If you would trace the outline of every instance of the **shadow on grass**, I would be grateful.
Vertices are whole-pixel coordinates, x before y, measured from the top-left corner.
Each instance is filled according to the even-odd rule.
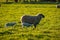
[[[35,37],[40,38],[44,38],[45,35],[35,35]]]
[[[53,32],[48,31],[45,31],[43,32],[48,34]]]
[[[4,35],[13,34],[12,32],[8,31],[3,31],[5,32],[0,32],[0,36]]]
[[[28,39],[33,38],[43,38],[47,35],[39,35],[27,34],[29,35],[25,34],[22,34],[18,36],[21,37],[27,37]]]
[[[13,2],[1,2],[4,4],[13,4]]]
[[[33,40],[35,39],[29,38],[27,39],[29,40]]]

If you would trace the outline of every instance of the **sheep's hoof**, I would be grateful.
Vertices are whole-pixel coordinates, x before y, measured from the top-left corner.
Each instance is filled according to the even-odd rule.
[[[36,28],[33,28],[34,31]]]
[[[17,22],[20,23],[22,22]]]
[[[34,30],[34,29],[35,28],[31,29]]]

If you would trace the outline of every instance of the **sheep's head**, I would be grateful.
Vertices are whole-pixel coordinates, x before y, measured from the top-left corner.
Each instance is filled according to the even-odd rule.
[[[42,14],[38,14],[38,17],[44,18],[45,16]]]

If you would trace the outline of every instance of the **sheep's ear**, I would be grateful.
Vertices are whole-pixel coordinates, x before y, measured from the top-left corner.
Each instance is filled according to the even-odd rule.
[[[41,16],[43,14],[38,14],[38,16]]]
[[[44,18],[45,16],[42,14],[40,14],[36,15]]]
[[[46,16],[42,15],[43,18]]]

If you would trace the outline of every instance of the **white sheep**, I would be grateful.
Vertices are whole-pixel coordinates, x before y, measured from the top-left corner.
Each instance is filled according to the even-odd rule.
[[[32,16],[26,15],[22,16],[21,20],[22,26],[31,26],[33,24],[36,29],[36,25],[40,23],[38,22],[42,21],[40,20],[45,17],[43,14],[39,14],[36,16]]]

